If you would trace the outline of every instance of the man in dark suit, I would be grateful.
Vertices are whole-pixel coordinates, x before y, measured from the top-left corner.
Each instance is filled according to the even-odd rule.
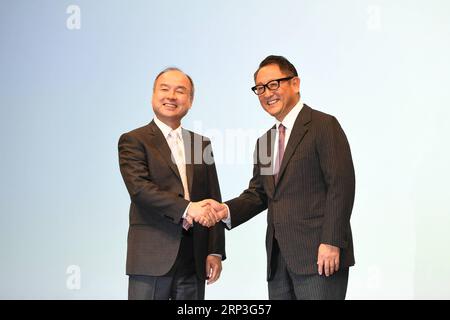
[[[248,188],[238,197],[226,202],[227,207],[212,201],[208,202],[217,210],[217,218],[224,219],[230,229],[236,227],[268,208],[266,241],[267,257],[267,274],[269,299],[345,299],[349,269],[354,263],[353,245],[350,218],[354,201],[355,181],[353,164],[349,145],[344,132],[335,117],[312,109],[301,101],[300,92],[300,79],[294,66],[282,56],[269,56],[261,62],[254,76],[256,86],[252,88],[265,111],[276,118],[276,125],[259,139],[256,146],[253,175]]]
[[[205,279],[211,284],[218,279],[222,269],[221,260],[225,259],[225,250],[224,227],[220,224],[207,228],[213,224],[214,212],[208,204],[199,201],[206,198],[210,198],[221,201],[218,179],[213,159],[210,141],[206,138],[181,128],[181,120],[191,107],[194,94],[194,86],[191,78],[177,68],[168,68],[160,73],[154,81],[152,104],[155,116],[150,124],[122,135],[118,143],[120,170],[131,199],[126,272],[129,276],[129,299],[204,299]],[[201,222],[205,227],[195,221]]]

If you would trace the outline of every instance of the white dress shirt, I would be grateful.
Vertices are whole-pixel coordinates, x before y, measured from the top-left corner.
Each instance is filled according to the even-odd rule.
[[[174,134],[181,140],[181,142],[178,147],[179,147],[183,157],[185,154],[183,137],[182,132],[182,128],[180,125],[177,129],[173,129],[169,126],[160,120],[155,116],[154,121],[163,134],[170,148],[171,148],[172,154],[176,162],[180,162],[177,156],[173,153],[177,153],[171,147],[172,143],[170,139],[169,135]],[[191,202],[190,201],[184,212],[182,218],[185,219]],[[187,196],[189,197],[189,192],[187,188],[183,182],[183,187]],[[185,163],[176,163],[177,167],[184,165],[185,167]],[[187,184],[187,177],[185,177],[186,181]],[[178,169],[182,172],[183,170]],[[184,170],[185,175],[186,170]],[[180,171],[180,176],[182,173]]]
[[[277,141],[279,140],[279,133],[278,129],[281,123],[286,128],[285,131],[284,149],[285,151],[295,122],[303,106],[303,101],[302,103],[301,98],[298,102],[290,111],[285,117],[282,122],[276,120],[276,131],[274,147],[274,153],[272,159],[277,159],[278,153],[278,145]],[[275,171],[275,166],[273,166],[273,170]]]

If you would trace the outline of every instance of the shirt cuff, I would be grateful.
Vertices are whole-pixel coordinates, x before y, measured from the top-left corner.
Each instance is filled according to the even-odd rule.
[[[190,206],[192,203],[193,202],[189,202],[189,203],[184,212],[182,216],[182,219],[186,219],[188,210]]]

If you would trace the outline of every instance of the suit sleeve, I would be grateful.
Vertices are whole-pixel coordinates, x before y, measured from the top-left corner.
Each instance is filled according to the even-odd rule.
[[[179,224],[184,211],[190,202],[171,192],[161,190],[155,182],[151,181],[149,174],[149,169],[147,163],[147,154],[143,145],[138,139],[128,134],[124,134],[120,137],[118,145],[120,170],[131,199],[137,206],[143,209],[150,214],[156,213],[166,218],[175,224]]]
[[[347,248],[349,242],[350,226],[350,218],[353,206],[355,191],[355,177],[354,170],[350,148],[344,132],[336,119],[332,116],[320,129],[317,141],[317,149],[319,156],[320,164],[324,177],[327,189],[327,193],[323,225],[321,239],[321,243],[333,245],[342,248]]]
[[[231,228],[234,228],[243,223],[249,220],[267,208],[267,196],[262,184],[261,173],[261,169],[258,164],[259,144],[259,140],[258,139],[254,155],[255,163],[253,167],[253,176],[250,181],[247,189],[242,192],[240,196],[226,202],[230,210],[231,224]]]
[[[212,150],[212,146],[209,140],[206,140],[206,146],[207,152],[210,157],[205,165],[207,169],[207,177],[208,186],[209,198],[213,199],[221,203],[221,196],[220,187],[219,183],[215,164]],[[225,236],[224,227],[222,223],[217,223],[215,226],[209,229],[209,233],[208,254],[219,254],[222,256],[222,260],[226,260],[225,245]]]

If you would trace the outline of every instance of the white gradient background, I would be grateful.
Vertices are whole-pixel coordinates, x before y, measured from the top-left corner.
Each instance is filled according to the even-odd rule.
[[[153,115],[150,104],[153,78],[166,66],[178,66],[192,76],[197,88],[194,104],[182,126],[212,137],[223,200],[236,196],[247,186],[252,170],[252,152],[256,136],[275,121],[264,112],[250,89],[257,64],[268,54],[282,54],[292,61],[300,72],[302,99],[311,106],[336,116],[345,130],[351,146],[356,172],[356,196],[352,219],[357,265],[351,269],[347,299],[450,299],[450,211],[449,207],[450,67],[450,5],[448,1],[375,0],[329,1],[136,1],[2,1],[0,15],[0,178],[0,299],[127,299],[125,264],[129,198],[118,169],[117,142],[120,134],[149,122]],[[265,246],[266,213],[262,213],[251,221],[226,234],[228,259],[223,263],[222,277],[216,284],[207,287],[206,299],[267,299]],[[66,8],[73,4],[81,8],[81,30],[68,30]],[[66,269],[75,264],[81,269],[81,287],[77,291],[68,289]]]

